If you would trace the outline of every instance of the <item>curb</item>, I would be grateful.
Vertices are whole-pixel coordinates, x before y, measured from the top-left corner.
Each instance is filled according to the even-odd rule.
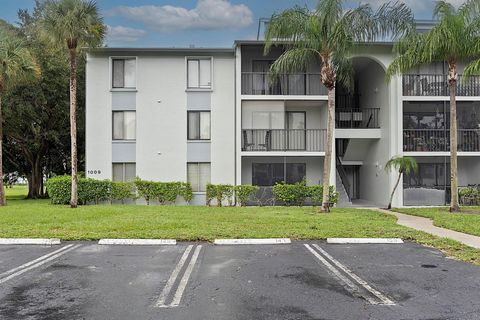
[[[52,239],[32,238],[0,238],[0,245],[57,245],[61,244],[60,239]]]
[[[215,239],[214,244],[217,245],[242,245],[263,244],[290,244],[291,240],[288,238],[271,238],[269,239]]]
[[[99,245],[153,245],[176,245],[176,240],[170,239],[100,239],[98,242]]]
[[[400,244],[404,243],[402,239],[396,238],[327,238],[327,243],[334,244]]]

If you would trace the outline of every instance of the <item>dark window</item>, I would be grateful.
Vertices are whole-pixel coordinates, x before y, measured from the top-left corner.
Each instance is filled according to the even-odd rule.
[[[291,184],[299,182],[306,177],[306,163],[289,163],[285,164],[281,163],[252,163],[252,184],[259,186],[272,186],[278,183],[286,182],[287,184]]]
[[[210,111],[188,111],[188,132],[187,134],[188,140],[210,140]]]

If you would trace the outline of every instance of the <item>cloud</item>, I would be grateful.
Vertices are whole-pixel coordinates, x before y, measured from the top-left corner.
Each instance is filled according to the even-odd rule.
[[[127,42],[134,42],[145,35],[146,31],[142,29],[131,28],[122,26],[114,26],[114,27],[107,25],[107,33],[106,37],[108,41]]]
[[[189,9],[183,7],[167,5],[161,6],[152,5],[138,6],[120,6],[112,9],[106,14],[113,16],[120,16],[133,21],[141,22],[149,29],[162,32],[169,32],[177,30],[188,30],[197,29],[206,30],[239,29],[250,25],[253,21],[253,12],[244,4],[233,5],[227,0],[198,0],[195,8]]]

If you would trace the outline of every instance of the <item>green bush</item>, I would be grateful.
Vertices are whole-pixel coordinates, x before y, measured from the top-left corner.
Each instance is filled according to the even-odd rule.
[[[259,189],[257,186],[249,185],[239,185],[234,187],[235,194],[236,200],[241,206],[246,206],[247,203],[252,195],[256,193]]]
[[[47,191],[50,197],[53,204],[70,204],[71,186],[71,177],[65,175],[63,176],[56,176],[51,178],[47,180],[46,185]]]
[[[186,182],[180,182],[179,190],[179,194],[187,203],[188,204],[193,198],[193,191],[190,183]]]
[[[110,198],[112,200],[118,200],[122,201],[123,204],[125,199],[135,199],[136,196],[133,183],[129,182],[113,182],[111,183]]]
[[[308,188],[305,181],[303,181],[293,184],[289,184],[277,183],[272,189],[275,199],[282,202],[287,206],[297,205],[302,206],[305,200],[309,195]]]
[[[151,181],[146,181],[141,179],[137,177],[134,181],[134,184],[138,193],[138,197],[144,198],[148,205],[150,204],[150,200],[155,199],[157,194],[156,187],[156,183]]]
[[[480,192],[477,188],[471,187],[464,187],[459,190],[460,200],[461,198],[461,203],[464,205],[477,205],[480,200]]]
[[[233,204],[234,187],[232,185],[224,184],[208,184],[206,190],[206,204],[210,207],[212,199],[216,199],[217,205],[217,206],[221,207],[224,200],[227,200],[230,206],[234,205]]]
[[[308,186],[308,199],[309,197],[313,206],[322,205],[323,197],[323,185],[314,185],[312,186]],[[334,187],[333,186],[329,186],[329,194],[330,204],[332,205],[337,203],[338,201],[339,193],[335,191]]]

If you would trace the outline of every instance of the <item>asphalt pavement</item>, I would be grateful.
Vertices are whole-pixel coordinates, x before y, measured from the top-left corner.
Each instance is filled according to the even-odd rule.
[[[456,319],[480,320],[480,267],[449,259],[439,251],[412,243],[396,244],[330,244],[320,241],[301,241],[290,244],[217,246],[206,243],[179,243],[175,245],[140,246],[100,245],[93,242],[67,242],[56,246],[0,245],[0,319],[172,319],[296,319],[300,320],[319,319]]]

